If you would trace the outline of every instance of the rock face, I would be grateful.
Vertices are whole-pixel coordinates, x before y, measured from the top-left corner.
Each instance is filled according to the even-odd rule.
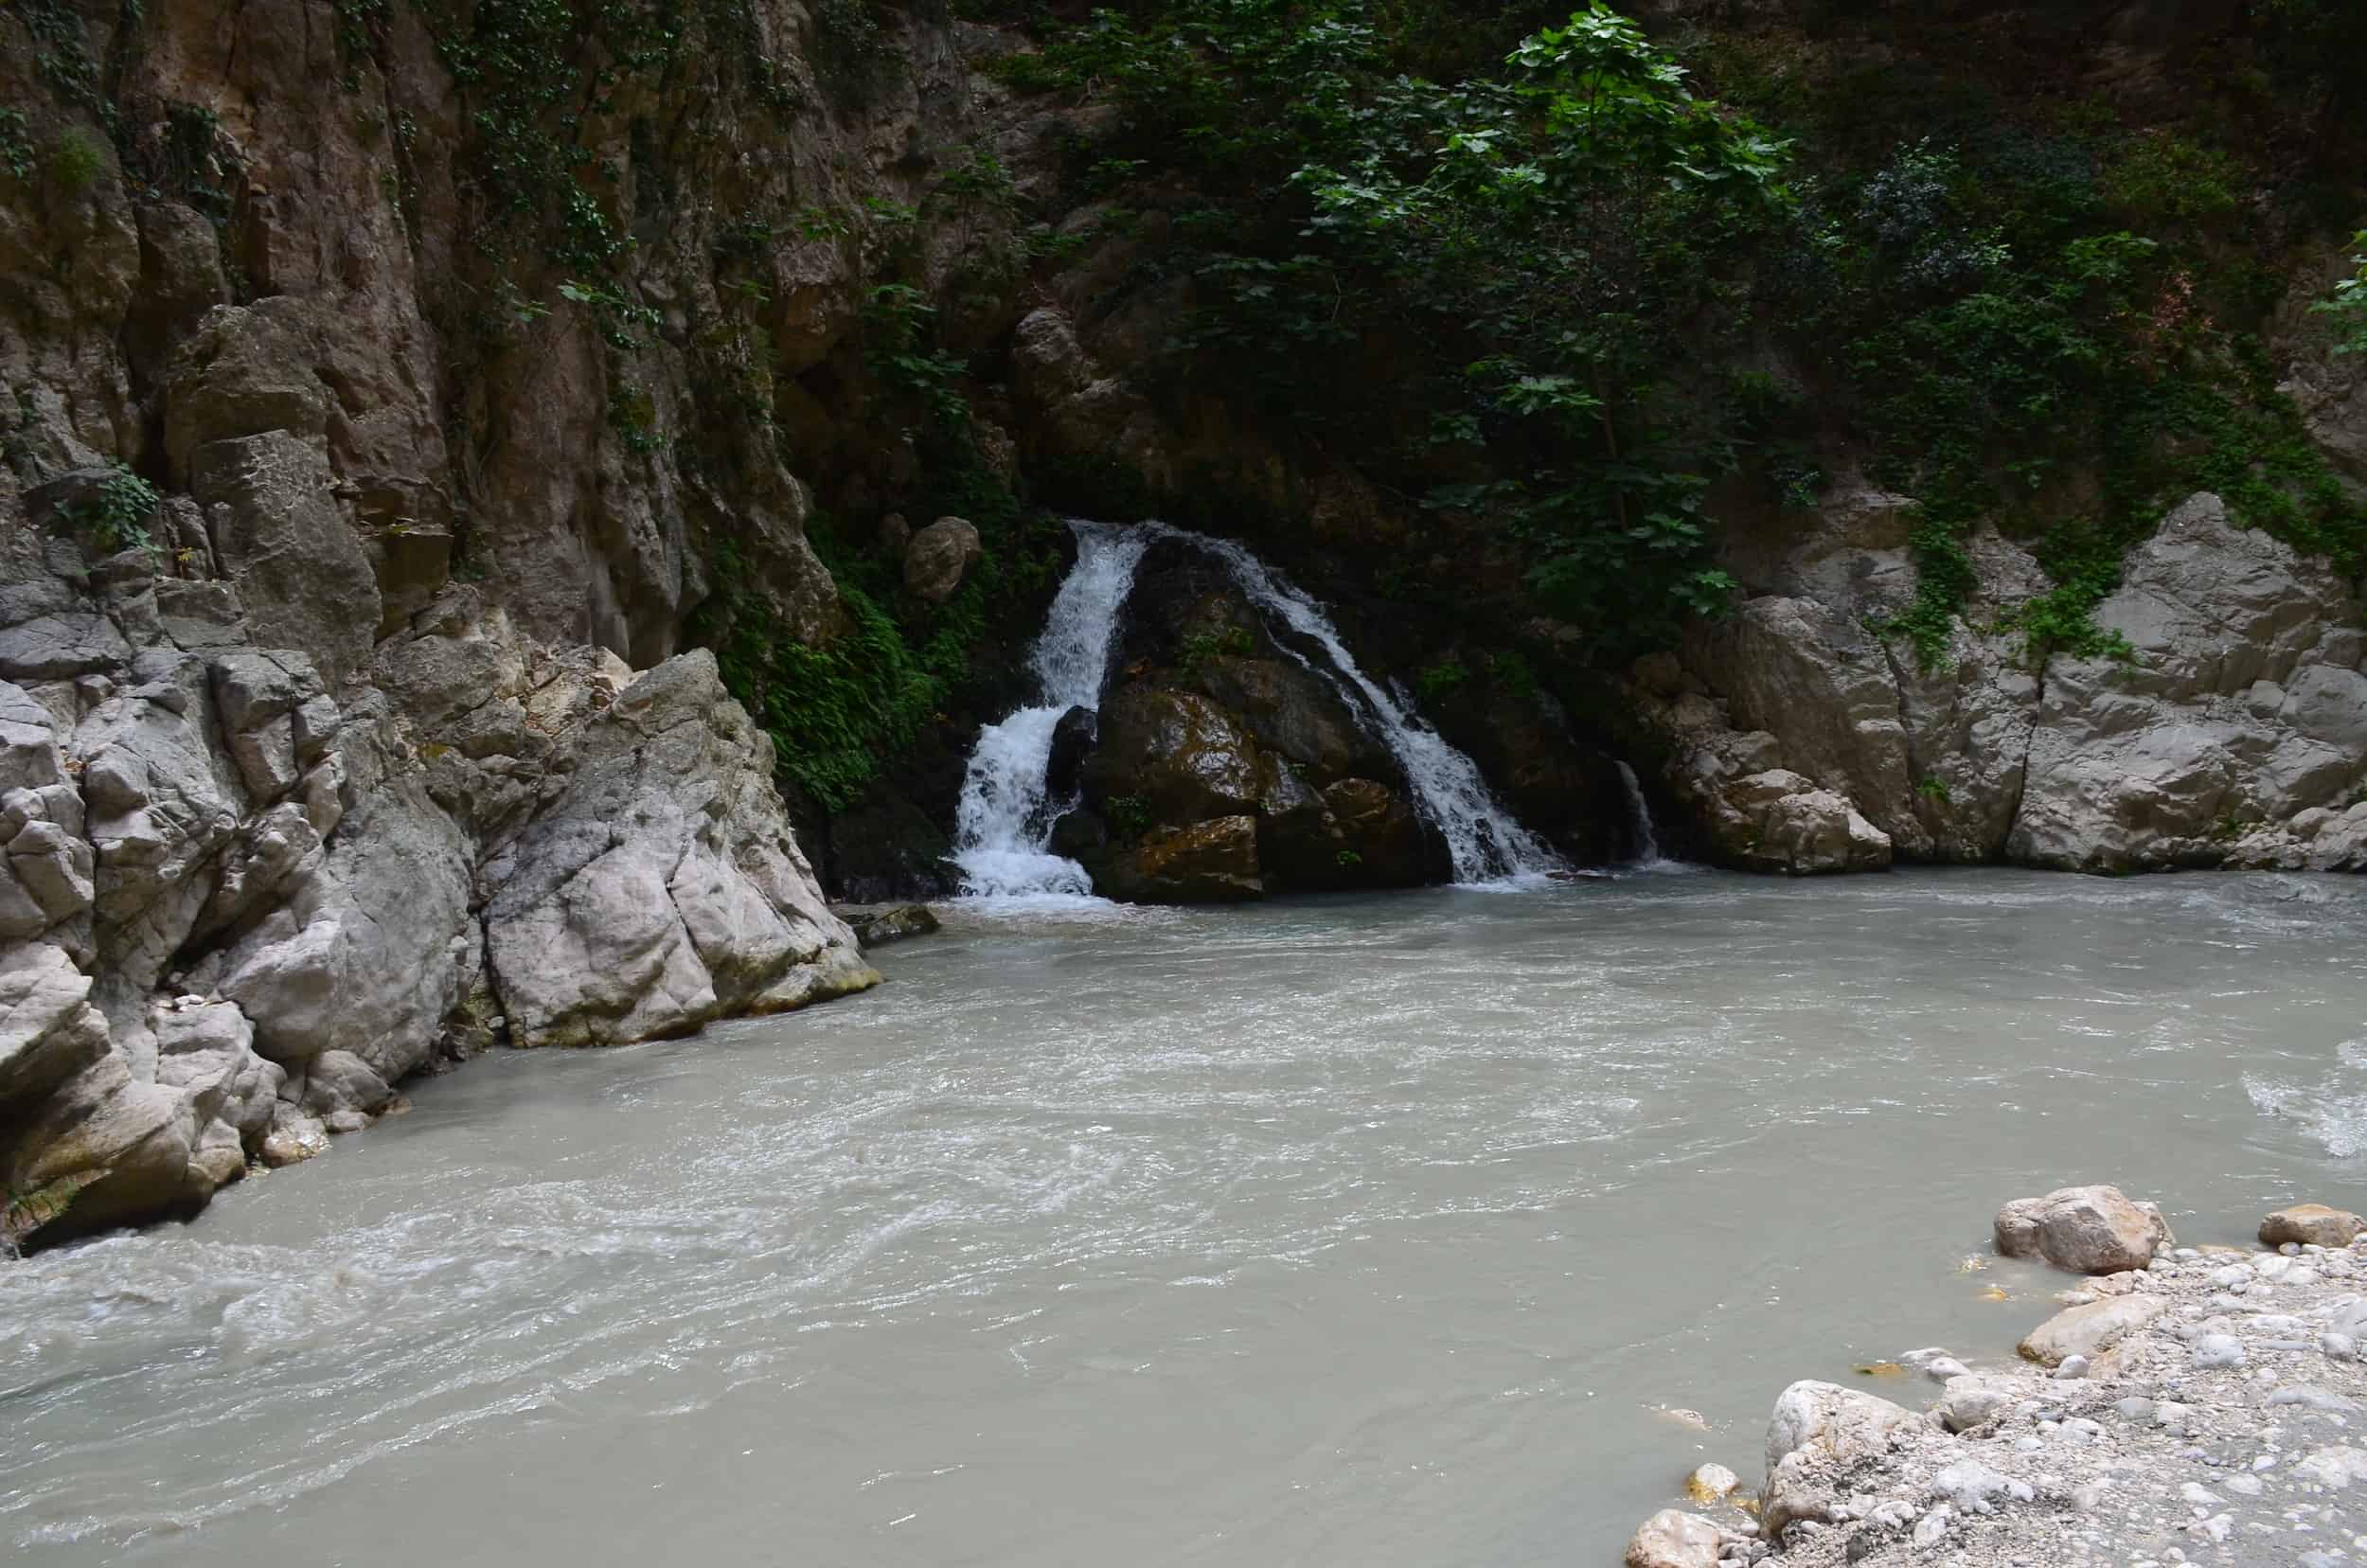
[[[1153,557],[1139,573],[1117,665],[1131,674],[1111,692],[1098,715],[1066,715],[1055,741],[1053,790],[1058,793],[1072,753],[1081,809],[1059,824],[1055,847],[1077,856],[1108,896],[1146,902],[1233,901],[1280,891],[1408,886],[1434,880],[1438,858],[1392,757],[1338,688],[1285,650],[1253,607],[1194,552],[1179,548]]]
[[[309,649],[258,647],[246,595],[281,592],[267,579],[161,578],[144,550],[92,561],[75,542],[16,521],[0,544],[0,1180],[35,1205],[14,1238],[35,1240],[193,1208],[257,1162],[284,1165],[386,1109],[402,1078],[494,1041],[591,1042],[682,1032],[717,1014],[791,1007],[872,982],[848,931],[824,909],[772,786],[769,744],[721,689],[710,654],[684,654],[637,678],[613,655],[539,646],[471,589],[448,590],[411,629],[371,649],[374,611],[360,628],[367,663],[333,690],[318,661],[352,661],[351,626],[282,604],[281,630],[305,633]],[[337,527],[316,455],[280,460],[273,485],[315,487],[322,508],[307,527]]]
[[[901,423],[866,405],[863,309],[881,252],[872,213],[934,208],[896,240],[898,276],[932,291],[992,272],[1015,218],[934,211],[930,149],[985,145],[952,23],[881,13],[895,77],[858,102],[806,57],[812,9],[778,0],[685,12],[670,64],[653,68],[591,13],[543,50],[554,99],[605,107],[570,119],[552,154],[604,177],[582,203],[486,201],[484,126],[500,87],[450,69],[469,9],[198,0],[115,14],[58,6],[41,34],[0,27],[0,95],[26,147],[89,152],[74,179],[0,178],[0,349],[10,389],[0,428],[0,1181],[16,1196],[6,1236],[26,1241],[187,1208],[250,1167],[302,1159],[389,1105],[401,1079],[495,1042],[592,1042],[685,1031],[720,1013],[790,1007],[869,982],[849,931],[826,910],[773,787],[770,748],[691,643],[703,628],[820,647],[854,629],[804,530],[818,492],[845,516],[876,518],[918,481]],[[895,550],[923,604],[953,595],[981,557],[977,530],[944,517]],[[1006,337],[1025,310],[1017,275],[999,298],[966,295],[934,317],[944,348],[966,356]],[[852,214],[863,233],[793,233],[781,214]],[[907,833],[878,859],[923,864],[943,848]],[[973,429],[982,454],[1011,445],[982,413]],[[722,152],[762,123],[766,158]]]
[[[2175,1242],[2156,1204],[2130,1201],[2115,1186],[2103,1185],[2058,1189],[2040,1198],[2011,1201],[2000,1209],[1993,1226],[1997,1251],[2008,1257],[2041,1257],[2057,1267],[2082,1274],[2108,1274],[2145,1268],[2160,1250]]]
[[[2209,864],[2344,870],[2367,866],[2367,644],[2357,601],[2325,566],[2233,521],[2216,496],[2193,496],[2127,558],[2121,587],[2094,611],[2096,626],[2126,640],[2127,656],[2050,658],[2038,668],[2012,630],[1993,630],[2049,584],[2025,551],[1987,532],[1968,543],[1978,583],[1941,662],[1926,669],[1912,648],[1866,629],[1902,607],[1913,581],[1901,498],[1844,487],[1814,520],[1736,541],[1732,567],[1755,593],[1729,620],[1695,632],[1678,652],[1639,662],[1628,685],[1639,715],[1665,744],[1664,783],[1695,811],[1718,857],[1751,868],[1797,872],[1874,868],[1890,860],[1996,861],[2099,872]]]

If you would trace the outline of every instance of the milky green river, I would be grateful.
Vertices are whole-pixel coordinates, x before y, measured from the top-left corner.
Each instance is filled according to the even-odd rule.
[[[2045,1282],[2009,1266],[1960,1274],[2000,1200],[2082,1179],[2160,1198],[2185,1240],[2242,1240],[2243,1221],[2290,1199],[2367,1200],[2367,882],[2198,875],[2121,882],[1968,870],[1801,883],[1677,873],[1512,894],[1450,890],[1198,913],[952,914],[948,935],[883,952],[888,987],[822,1009],[628,1050],[501,1055],[412,1088],[413,1113],[340,1141],[326,1159],[229,1189],[201,1221],[0,1264],[0,1543],[27,1564],[666,1565],[1611,1565],[1631,1528],[1706,1457],[1755,1478],[1765,1414],[1784,1383],[1923,1344],[1997,1356],[2043,1311]]]

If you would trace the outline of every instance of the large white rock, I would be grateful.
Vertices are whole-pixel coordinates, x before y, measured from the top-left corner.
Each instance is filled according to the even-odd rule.
[[[1665,1509],[1655,1515],[1639,1528],[1628,1545],[1624,1559],[1625,1568],[1717,1568],[1724,1535],[1713,1522],[1674,1509]]]
[[[1805,1452],[1827,1458],[1843,1459],[1888,1449],[1894,1433],[1922,1425],[1923,1417],[1912,1410],[1861,1391],[1806,1379],[1789,1385],[1778,1398],[1768,1428],[1765,1460],[1771,1472],[1789,1455]]]
[[[770,780],[771,744],[722,689],[711,653],[682,654],[637,680],[584,730],[567,792],[487,867],[500,890],[485,915],[492,979],[518,1044],[604,1044],[687,1032],[727,1011],[772,1010],[877,983],[850,930],[824,906]]]
[[[2092,1359],[2162,1314],[2168,1304],[2161,1297],[2131,1293],[2070,1308],[2031,1330],[2018,1346],[2022,1357],[2054,1367],[2074,1355]]]
[[[2231,860],[2251,864],[2348,862],[2357,843],[2338,835],[2312,852],[2287,826],[2304,812],[2339,804],[2367,773],[2367,688],[2358,607],[2333,575],[2266,534],[2236,526],[2216,495],[2188,499],[2126,561],[2123,585],[2095,611],[2097,624],[2127,638],[2135,661],[2056,659],[2050,667],[2010,851],[2016,860],[2065,868],[2115,870]]]

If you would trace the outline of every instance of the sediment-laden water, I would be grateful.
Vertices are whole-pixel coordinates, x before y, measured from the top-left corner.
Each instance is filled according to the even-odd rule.
[[[319,1163],[231,1188],[201,1221],[0,1266],[0,1542],[21,1562],[440,1564],[724,1563],[1490,1565],[1612,1563],[1628,1531],[1705,1456],[1754,1476],[1767,1408],[1783,1383],[1918,1345],[2002,1354],[2055,1283],[2007,1266],[1960,1275],[1998,1201],[2079,1178],[2161,1198],[2185,1240],[2240,1239],[2230,1221],[2303,1196],[2356,1204],[2367,1123],[2367,883],[2206,875],[2124,882],[1964,871],[1796,884],[1700,874],[1573,884],[1511,896],[1449,890],[1192,914],[954,915],[951,935],[881,954],[890,986],[830,1007],[630,1050],[496,1056],[413,1090],[415,1112],[344,1140]]]

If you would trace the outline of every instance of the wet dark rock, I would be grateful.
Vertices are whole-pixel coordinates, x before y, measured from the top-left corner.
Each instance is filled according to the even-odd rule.
[[[1192,904],[1253,900],[1265,896],[1257,851],[1256,819],[1245,813],[1206,820],[1182,828],[1155,829],[1138,844],[1110,856],[1095,872],[1096,886],[1110,896],[1136,903]]]
[[[1109,828],[1101,817],[1090,811],[1080,809],[1063,815],[1055,825],[1049,839],[1048,847],[1051,853],[1080,862],[1090,862],[1101,856],[1112,841]]]
[[[1096,714],[1083,707],[1072,707],[1064,714],[1056,726],[1047,763],[1047,798],[1055,803],[1075,797],[1079,791],[1082,770],[1094,749],[1098,732]]]
[[[835,906],[833,911],[851,927],[861,946],[868,950],[914,937],[934,934],[940,930],[940,921],[926,905],[909,903],[869,906]]]
[[[1102,742],[1081,771],[1087,799],[1096,803],[1121,798],[1139,801],[1156,824],[1178,826],[1258,811],[1264,789],[1255,741],[1217,704],[1196,694],[1136,684],[1120,688],[1102,715]]]
[[[919,808],[901,795],[882,794],[829,820],[828,830],[830,881],[835,895],[861,905],[950,897],[959,891],[958,870],[950,859],[952,846],[946,832]]]

